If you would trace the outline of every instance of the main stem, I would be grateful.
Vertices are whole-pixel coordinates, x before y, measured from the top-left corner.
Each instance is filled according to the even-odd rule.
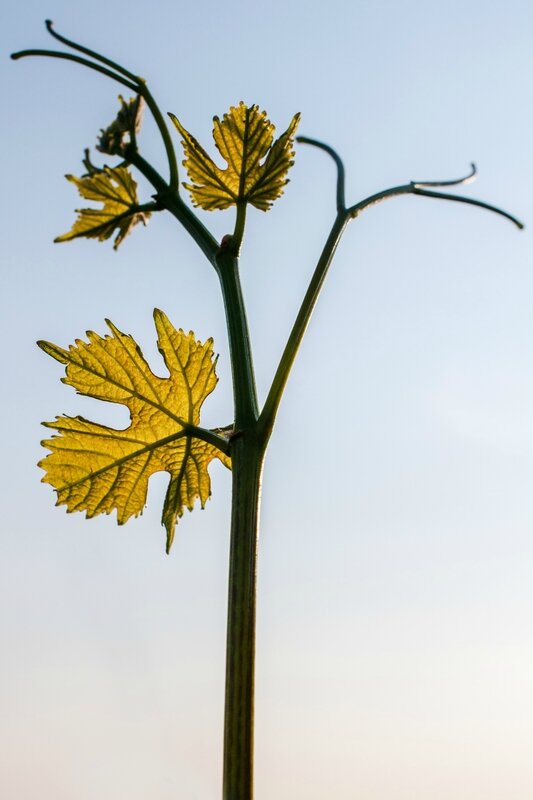
[[[261,480],[264,456],[264,450],[254,438],[245,436],[235,440],[232,452],[233,495],[232,506],[228,605],[224,742],[223,800],[253,800],[254,736],[254,691],[257,565]]]
[[[220,251],[216,257],[216,268],[219,278],[224,301],[231,359],[235,413],[235,435],[248,435],[255,427],[258,416],[258,409],[252,353],[243,296],[240,282],[238,257],[229,251]]]
[[[224,301],[231,356],[235,411],[235,427],[230,443],[232,463],[232,508],[229,571],[224,740],[223,771],[223,800],[253,800],[254,696],[257,560],[261,477],[267,440],[258,434],[258,413],[252,353],[244,303],[240,282],[238,256],[229,249],[222,249],[216,254],[215,265],[220,281]]]

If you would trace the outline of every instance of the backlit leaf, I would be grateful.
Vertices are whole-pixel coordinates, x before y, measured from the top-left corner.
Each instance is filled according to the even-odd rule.
[[[76,210],[79,215],[71,230],[67,233],[56,238],[54,242],[65,242],[79,237],[94,238],[103,241],[117,233],[114,244],[114,250],[118,247],[125,237],[138,222],[145,224],[150,214],[140,209],[137,198],[137,184],[126,167],[111,168],[105,167],[101,170],[81,178],[70,175],[65,176],[77,187],[80,194],[84,199],[95,201],[103,204],[101,208],[88,208]]]
[[[241,101],[238,106],[230,108],[221,121],[218,117],[214,117],[213,137],[217,148],[228,165],[225,169],[219,168],[195,138],[185,129],[174,115],[169,115],[181,135],[186,157],[183,163],[193,184],[184,184],[191,194],[194,204],[208,210],[225,209],[239,202],[247,202],[264,211],[268,211],[272,204],[283,192],[283,187],[288,183],[287,172],[294,162],[293,142],[300,115],[296,114],[285,132],[273,143],[274,125],[268,120],[264,111],[260,111],[257,105],[248,107]]]
[[[156,309],[154,313],[159,348],[169,372],[169,378],[160,378],[153,374],[134,339],[122,333],[108,320],[111,335],[102,337],[92,331],[87,333],[88,342],[79,340],[67,350],[47,342],[37,343],[45,352],[66,365],[66,377],[62,380],[83,395],[125,405],[129,408],[131,423],[125,430],[117,430],[77,417],[62,416],[44,424],[58,433],[41,443],[52,452],[38,464],[47,472],[42,481],[51,484],[57,492],[57,505],[67,505],[67,511],[85,511],[87,518],[116,510],[119,525],[141,513],[145,505],[149,476],[156,472],[165,471],[171,475],[163,509],[162,520],[167,532],[167,553],[172,543],[176,523],[186,507],[191,511],[197,498],[203,508],[210,495],[209,463],[216,457],[229,467],[230,459],[213,444],[197,437],[201,405],[217,384],[211,338],[202,344],[194,336],[175,329],[164,313]]]

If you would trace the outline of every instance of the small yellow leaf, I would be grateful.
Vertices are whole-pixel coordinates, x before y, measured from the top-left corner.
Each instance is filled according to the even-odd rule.
[[[127,429],[117,430],[77,417],[63,416],[44,424],[58,433],[41,443],[52,452],[38,464],[47,472],[42,481],[51,484],[57,492],[57,505],[67,505],[67,511],[85,511],[88,517],[117,510],[117,522],[122,525],[133,515],[139,515],[145,506],[149,476],[156,472],[165,470],[171,475],[163,509],[162,520],[167,532],[167,553],[172,543],[176,523],[186,507],[191,511],[197,498],[203,508],[210,495],[209,463],[217,457],[229,468],[231,459],[213,444],[197,437],[201,405],[217,384],[211,338],[202,344],[194,336],[175,329],[164,313],[156,309],[154,313],[159,348],[170,374],[168,378],[160,378],[153,374],[134,339],[120,331],[107,320],[112,335],[102,337],[93,332],[87,332],[88,342],[79,340],[67,350],[47,342],[37,342],[42,349],[67,367],[63,382],[77,389],[78,393],[102,400],[123,404],[129,407],[131,422]]]
[[[102,208],[77,209],[78,217],[70,231],[56,238],[54,242],[64,242],[80,237],[95,238],[101,241],[108,239],[117,231],[113,249],[118,247],[125,237],[138,222],[145,224],[151,214],[140,210],[137,198],[137,184],[126,167],[111,168],[106,167],[102,170],[81,178],[70,175],[66,176],[68,180],[75,184],[81,196],[85,199],[103,203]]]
[[[273,144],[274,125],[268,120],[264,111],[260,111],[257,105],[248,107],[241,101],[238,106],[230,108],[221,121],[218,117],[214,117],[213,137],[217,148],[228,165],[224,170],[218,167],[199,143],[181,124],[173,114],[169,115],[181,135],[186,157],[183,163],[193,184],[184,184],[191,194],[194,204],[208,210],[225,209],[240,202],[250,203],[263,211],[269,210],[273,203],[283,192],[283,187],[288,183],[287,172],[294,162],[293,142],[300,115],[296,114],[285,132]]]

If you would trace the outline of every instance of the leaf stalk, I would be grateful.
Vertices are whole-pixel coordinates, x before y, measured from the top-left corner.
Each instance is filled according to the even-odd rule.
[[[238,257],[240,253],[244,233],[246,217],[247,204],[247,200],[239,200],[237,203],[236,218],[234,232],[230,244],[230,248],[233,254]]]

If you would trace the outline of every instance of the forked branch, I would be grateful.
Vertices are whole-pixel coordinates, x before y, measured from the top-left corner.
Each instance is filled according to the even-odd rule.
[[[51,21],[47,19],[45,23],[48,32],[52,37],[69,47],[90,57],[86,58],[65,52],[42,49],[26,49],[12,54],[11,59],[16,60],[31,56],[41,56],[68,60],[98,72],[128,88],[132,91],[142,96],[151,112],[161,135],[167,156],[170,176],[169,181],[170,188],[177,193],[179,188],[178,168],[176,156],[168,128],[162,113],[154,98],[149,90],[145,80],[108,58],[95,51],[66,38],[56,32]]]
[[[472,182],[477,175],[476,165],[472,163],[470,172],[462,178],[442,181],[415,181],[379,192],[347,208],[345,204],[345,172],[343,163],[337,152],[330,146],[320,141],[300,135],[296,140],[301,143],[310,144],[328,153],[335,162],[337,169],[337,209],[338,213],[345,211],[349,217],[354,218],[362,211],[389,198],[405,194],[411,194],[465,203],[491,211],[513,222],[521,230],[525,225],[511,214],[497,207],[480,200],[452,194],[437,192],[431,189],[439,187],[466,185]]]
[[[467,204],[485,209],[503,217],[509,220],[519,229],[523,229],[524,225],[521,221],[506,211],[486,202],[476,199],[458,195],[434,191],[423,187],[430,185],[458,185],[459,182],[450,182],[446,184],[441,183],[427,184],[421,184],[417,182],[411,182],[408,184],[388,189],[370,196],[348,208],[347,212],[352,219],[358,216],[362,211],[387,199],[398,196],[408,194],[434,198]]]
[[[272,431],[279,404],[298,350],[309,322],[332,259],[341,237],[349,221],[355,218],[364,210],[392,197],[409,194],[463,203],[479,207],[493,212],[509,220],[520,229],[524,227],[523,223],[511,214],[497,207],[480,200],[458,195],[435,191],[439,187],[466,185],[474,180],[477,173],[476,166],[472,162],[470,172],[465,176],[455,180],[414,182],[388,189],[370,196],[346,209],[345,202],[345,172],[343,163],[337,152],[330,146],[312,138],[299,136],[296,141],[317,147],[329,154],[337,166],[337,214],[326,243],[320,256],[278,366],[259,421],[261,433],[267,440]]]

